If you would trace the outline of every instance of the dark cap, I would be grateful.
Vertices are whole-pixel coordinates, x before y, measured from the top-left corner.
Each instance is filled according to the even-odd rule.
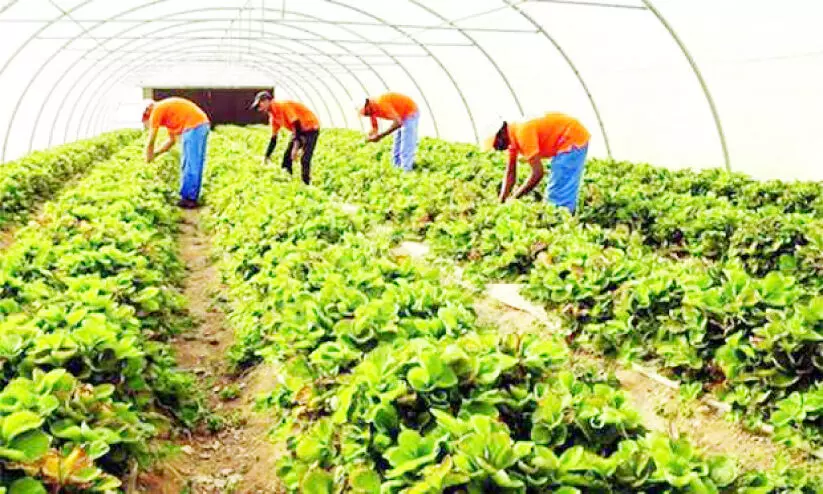
[[[266,100],[273,100],[272,95],[267,91],[261,91],[256,94],[254,101],[250,107],[250,109],[257,109],[261,101]]]

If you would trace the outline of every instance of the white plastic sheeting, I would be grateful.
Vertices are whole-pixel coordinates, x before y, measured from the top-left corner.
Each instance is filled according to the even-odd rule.
[[[823,164],[817,143],[823,132],[823,2],[817,0],[111,0],[0,0],[0,161],[6,161],[36,149],[125,126],[137,126],[142,86],[275,86],[279,96],[302,100],[316,111],[325,126],[362,128],[350,101],[391,89],[414,97],[422,108],[421,133],[458,141],[475,142],[497,115],[533,115],[560,110],[578,117],[592,130],[592,155],[676,167],[729,167],[761,178],[823,179]]]

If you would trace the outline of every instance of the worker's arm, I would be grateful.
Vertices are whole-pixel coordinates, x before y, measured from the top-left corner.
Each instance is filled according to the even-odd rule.
[[[291,157],[292,161],[297,161],[300,154],[303,150],[303,143],[302,138],[299,137],[294,139],[291,151]]]
[[[145,151],[145,158],[147,163],[151,163],[155,156],[155,152],[154,148],[157,136],[158,128],[151,127],[150,129]]]
[[[527,181],[515,194],[515,198],[519,198],[531,192],[540,182],[544,176],[544,170],[542,161],[538,156],[529,161],[532,169],[530,177]]]
[[[170,134],[167,140],[159,149],[155,150],[154,155],[155,157],[169,151],[173,147],[176,142],[176,137],[174,134]]]
[[[277,136],[278,136],[277,132],[274,132],[271,137],[264,156],[263,163],[264,165],[269,162],[272,154],[276,147],[277,143]]]
[[[402,127],[403,123],[401,116],[398,113],[393,107],[390,106],[383,109],[381,115],[384,119],[392,121],[392,125],[383,133],[379,133],[376,123],[376,119],[372,115],[372,123],[373,127],[372,132],[367,139],[370,142],[377,142],[390,135]]]
[[[271,156],[276,147],[277,143],[277,137],[279,133],[281,127],[274,115],[270,113],[269,116],[269,122],[271,126],[272,130],[272,134],[263,159],[263,165],[267,165],[270,161]]]
[[[506,169],[501,186],[501,190],[499,198],[501,203],[505,203],[510,194],[516,180],[517,170],[517,154],[513,152],[510,152],[509,158]]]
[[[398,118],[393,120],[392,126],[382,133],[377,133],[376,129],[368,138],[368,142],[377,142],[390,135],[402,127],[402,120]]]

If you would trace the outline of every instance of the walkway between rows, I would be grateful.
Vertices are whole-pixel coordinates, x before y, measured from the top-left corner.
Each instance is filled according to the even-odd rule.
[[[156,466],[155,471],[140,475],[136,492],[159,494],[278,493],[274,464],[278,455],[275,445],[268,438],[268,431],[274,420],[253,411],[255,398],[275,386],[276,380],[271,367],[261,364],[251,373],[238,376],[231,372],[226,354],[233,341],[234,336],[221,305],[225,287],[221,285],[219,270],[212,254],[211,239],[200,225],[202,210],[184,211],[179,243],[181,256],[187,269],[183,290],[189,312],[194,321],[193,327],[174,341],[173,345],[179,366],[194,373],[206,394],[207,404],[223,425],[217,433],[211,432],[207,424],[175,442],[180,451]]]

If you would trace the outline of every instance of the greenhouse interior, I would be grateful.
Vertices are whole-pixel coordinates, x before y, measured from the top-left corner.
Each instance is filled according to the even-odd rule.
[[[808,0],[0,0],[0,494],[151,493],[469,494],[488,493],[662,493],[819,494],[823,486],[823,165],[813,148],[823,134],[823,2]]]

